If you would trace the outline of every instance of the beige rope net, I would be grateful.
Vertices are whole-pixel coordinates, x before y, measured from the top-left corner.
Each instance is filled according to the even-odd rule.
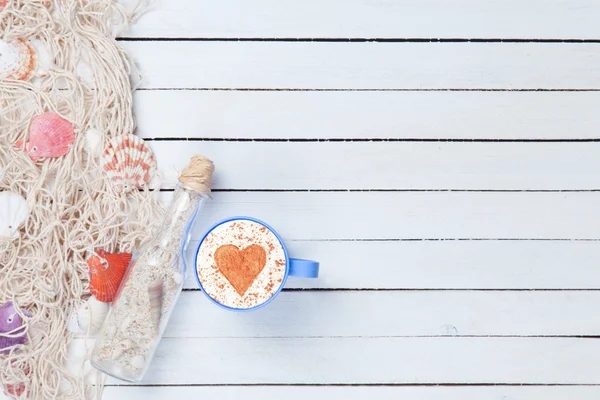
[[[99,154],[110,138],[135,131],[132,111],[131,64],[113,37],[131,22],[146,5],[140,2],[129,6],[129,10],[112,0],[10,0],[0,14],[0,40],[9,41],[24,37],[37,45],[40,65],[31,81],[0,80],[0,166],[3,172],[0,182],[0,191],[11,191],[25,197],[29,207],[29,216],[14,240],[4,240],[0,247],[0,305],[11,300],[18,308],[31,312],[32,318],[25,318],[28,331],[25,345],[17,347],[7,355],[0,354],[0,381],[3,386],[25,384],[25,389],[19,398],[42,399],[91,399],[99,397],[102,388],[85,379],[83,359],[68,371],[68,346],[83,341],[72,336],[66,329],[70,310],[89,295],[87,261],[94,249],[131,252],[148,234],[147,227],[155,223],[161,212],[152,192],[141,190],[126,194],[115,194],[101,172]],[[76,141],[66,157],[44,158],[35,163],[14,143],[28,139],[28,127],[33,117],[47,111],[56,112],[74,124]],[[85,139],[95,137],[89,132],[98,132],[97,143]]]

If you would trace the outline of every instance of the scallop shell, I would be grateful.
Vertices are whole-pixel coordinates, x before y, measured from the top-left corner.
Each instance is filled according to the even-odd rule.
[[[0,0],[0,12],[5,8],[8,2],[8,0]]]
[[[34,74],[37,68],[37,54],[31,42],[23,38],[19,38],[10,42],[0,40],[0,79],[30,80]]]
[[[107,303],[113,301],[115,297],[127,268],[132,257],[132,253],[119,253],[115,254],[109,253],[103,250],[98,250],[94,256],[87,260],[90,277],[90,291],[98,301]]]
[[[47,112],[37,116],[32,120],[29,131],[30,135],[30,140],[25,143],[22,141],[17,141],[16,145],[24,150],[34,162],[43,157],[60,157],[67,154],[75,139],[73,125],[57,113]]]
[[[18,194],[8,191],[0,192],[0,237],[7,237],[12,238],[18,236],[19,227],[27,218],[29,214],[29,209],[26,200]]]
[[[90,297],[86,302],[81,305],[77,312],[77,323],[80,329],[86,334],[93,335],[99,331],[104,322],[109,310],[108,304],[99,301],[93,297]]]
[[[151,151],[142,139],[132,134],[125,134],[113,139],[104,150],[102,157],[102,165],[107,176],[116,193],[126,193],[131,191],[135,188],[140,188],[149,181],[156,170],[156,161]]]

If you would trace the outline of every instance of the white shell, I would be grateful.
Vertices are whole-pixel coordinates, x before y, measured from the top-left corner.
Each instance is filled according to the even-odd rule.
[[[4,192],[0,192],[0,237],[7,237],[12,238],[18,236],[19,228],[22,223],[26,220],[29,214],[29,209],[25,199],[16,193],[6,191]]]
[[[154,340],[150,338],[146,337],[143,337],[138,340],[138,346],[142,349],[143,349],[147,350],[151,348],[154,342]]]
[[[117,360],[127,351],[132,348],[133,348],[134,344],[132,340],[128,339],[124,339],[126,340],[121,341],[115,348],[112,353],[112,358],[113,360]]]
[[[120,330],[122,332],[126,332],[128,328],[132,325],[133,321],[133,318],[130,316],[126,316],[121,323]]]
[[[106,330],[106,334],[109,338],[113,338],[116,335],[117,329],[115,326],[109,326]]]
[[[31,44],[35,51],[37,56],[37,62],[38,60],[36,75],[42,77],[47,75],[50,70],[53,66],[53,58],[50,52],[41,40],[32,40]]]
[[[180,273],[176,272],[173,276],[173,281],[178,285],[182,283],[183,281],[183,275]]]
[[[92,335],[96,334],[101,328],[108,313],[109,309],[108,303],[104,303],[99,301],[92,296],[84,303],[80,307],[77,312],[77,322],[79,327],[84,333]]]
[[[142,369],[145,365],[145,357],[141,355],[137,355],[139,356],[134,356],[131,360],[131,366],[136,369]]]
[[[10,42],[0,40],[0,79],[30,80],[37,68],[37,57],[36,52],[32,44],[25,39],[20,38]]]
[[[84,134],[85,144],[85,148],[89,155],[93,157],[99,157],[102,152],[103,136],[101,132],[93,128],[89,128]]]
[[[115,192],[120,193],[127,193],[136,188],[142,187],[149,182],[156,170],[156,161],[150,149],[141,138],[131,134],[125,134],[112,139],[103,152],[102,157],[102,165],[105,173]]]

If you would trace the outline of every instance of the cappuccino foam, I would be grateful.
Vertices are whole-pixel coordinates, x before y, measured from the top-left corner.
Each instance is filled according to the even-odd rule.
[[[196,264],[199,279],[205,292],[212,298],[219,303],[232,308],[245,309],[255,307],[266,302],[278,291],[283,282],[286,270],[286,256],[283,247],[275,234],[262,224],[248,220],[239,219],[226,222],[213,229],[206,237],[202,243],[197,257]]]

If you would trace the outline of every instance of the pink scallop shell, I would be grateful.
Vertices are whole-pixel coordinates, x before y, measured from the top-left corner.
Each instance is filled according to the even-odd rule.
[[[23,38],[19,38],[13,41],[7,42],[0,39],[0,79],[30,80],[37,68],[37,54],[31,42]]]
[[[140,188],[150,180],[156,170],[156,161],[151,151],[142,139],[132,134],[125,134],[111,140],[102,155],[102,162],[103,168],[116,193],[126,193],[131,191],[135,188]]]
[[[34,162],[43,157],[60,157],[67,154],[75,139],[73,125],[57,113],[47,112],[37,116],[32,120],[29,131],[31,139],[27,142],[19,141],[15,144],[24,150]]]

